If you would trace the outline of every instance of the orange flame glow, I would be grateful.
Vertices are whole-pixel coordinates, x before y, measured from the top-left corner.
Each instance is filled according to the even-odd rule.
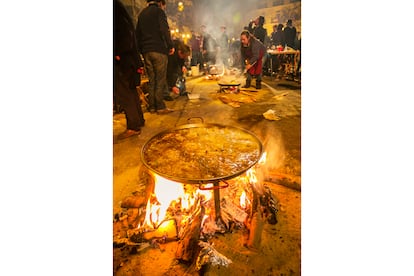
[[[174,218],[167,216],[167,211],[170,206],[174,207],[177,206],[179,211],[186,213],[191,213],[193,208],[199,203],[203,204],[209,201],[213,198],[213,190],[214,184],[210,183],[198,188],[192,185],[185,185],[167,179],[153,173],[154,181],[154,192],[147,201],[144,223],[137,228],[144,227],[148,227],[154,229],[161,227],[163,222]],[[241,208],[246,209],[251,203],[248,196],[249,187],[253,186],[256,190],[260,190],[261,185],[258,179],[256,170],[260,170],[259,166],[265,164],[266,160],[266,151],[261,157],[257,164],[241,175],[234,179],[234,183],[238,186],[241,192],[239,203]],[[202,226],[215,210],[211,208],[205,208]],[[180,221],[176,221],[178,227],[191,218],[181,213],[180,214]],[[234,198],[235,202],[237,205],[237,198]],[[170,216],[175,216],[171,212]],[[173,207],[170,211],[174,209]]]
[[[243,191],[240,197],[240,206],[244,209],[245,209],[247,205],[246,204],[246,193],[247,192]]]

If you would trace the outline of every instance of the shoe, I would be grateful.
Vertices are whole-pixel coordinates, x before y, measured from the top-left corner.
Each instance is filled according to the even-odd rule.
[[[173,101],[174,99],[170,96],[164,96],[163,100],[164,99],[166,101]]]
[[[132,130],[128,129],[122,133],[119,136],[118,134],[118,139],[124,139],[128,138],[132,136],[138,135],[142,132],[140,130],[136,131],[137,130]]]
[[[162,115],[162,114],[166,114],[170,113],[174,111],[173,109],[166,108],[164,109],[159,110],[158,109],[157,114]]]
[[[251,82],[250,81],[246,81],[246,83],[243,87],[242,85],[242,88],[249,88],[251,86]]]

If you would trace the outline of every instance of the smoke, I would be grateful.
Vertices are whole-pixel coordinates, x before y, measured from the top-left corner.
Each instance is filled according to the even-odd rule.
[[[257,8],[257,4],[255,1],[241,0],[230,0],[226,1],[218,0],[211,0],[209,1],[198,1],[194,1],[194,5],[193,9],[194,13],[193,17],[194,19],[194,30],[199,32],[201,25],[205,25],[208,33],[209,33],[215,38],[219,37],[220,33],[220,26],[226,26],[226,30],[229,38],[235,37],[237,40],[244,26],[247,26],[251,18],[247,17],[248,13]]]
[[[263,152],[266,152],[266,160],[265,164],[260,165],[260,169],[258,172],[258,177],[262,182],[264,178],[265,179],[269,172],[274,171],[280,168],[285,164],[286,152],[284,142],[280,130],[275,128],[274,124],[265,122],[261,122],[251,128],[251,131],[256,134],[261,141],[263,145]]]

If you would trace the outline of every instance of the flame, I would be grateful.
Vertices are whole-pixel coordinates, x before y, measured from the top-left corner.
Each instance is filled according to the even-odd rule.
[[[181,211],[185,212],[189,212],[196,203],[196,201],[200,199],[205,202],[211,199],[213,195],[211,190],[189,189],[186,191],[183,184],[172,181],[155,174],[153,174],[155,186],[154,188],[154,192],[147,201],[145,218],[142,226],[144,226],[155,229],[159,227],[167,219],[167,211],[171,204],[171,203],[175,202],[180,205]],[[206,184],[205,187],[209,188],[213,186],[213,184]],[[183,216],[183,221],[186,221]],[[137,227],[140,228],[141,224]]]
[[[155,186],[154,192],[147,201],[144,223],[137,228],[144,227],[148,227],[154,229],[161,228],[164,221],[174,219],[174,213],[170,213],[171,217],[167,217],[167,209],[171,206],[170,212],[174,209],[176,205],[180,211],[180,217],[181,221],[176,221],[178,227],[184,223],[189,219],[193,210],[199,203],[204,204],[211,200],[213,196],[213,183],[204,184],[202,188],[197,188],[193,185],[185,185],[167,179],[153,173]],[[239,202],[241,208],[246,209],[251,203],[245,189],[249,189],[248,186],[254,187],[256,191],[262,191],[262,184],[260,184],[257,175],[257,171],[261,165],[265,164],[267,153],[264,152],[257,164],[251,168],[244,174],[236,178],[235,181],[242,191]],[[211,208],[206,208],[202,224],[209,219],[214,210]]]
[[[247,192],[243,191],[240,197],[240,205],[244,210],[246,207],[246,193]]]
[[[267,152],[264,152],[258,162],[259,165],[264,165],[266,162],[267,156]]]

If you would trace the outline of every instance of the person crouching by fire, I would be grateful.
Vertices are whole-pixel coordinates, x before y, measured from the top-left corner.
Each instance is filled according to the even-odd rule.
[[[251,81],[254,76],[256,79],[256,89],[261,89],[262,69],[262,59],[266,51],[266,47],[248,31],[244,30],[240,35],[241,47],[241,57],[244,62],[242,70],[246,71],[246,83],[242,88],[249,88],[251,85]]]

